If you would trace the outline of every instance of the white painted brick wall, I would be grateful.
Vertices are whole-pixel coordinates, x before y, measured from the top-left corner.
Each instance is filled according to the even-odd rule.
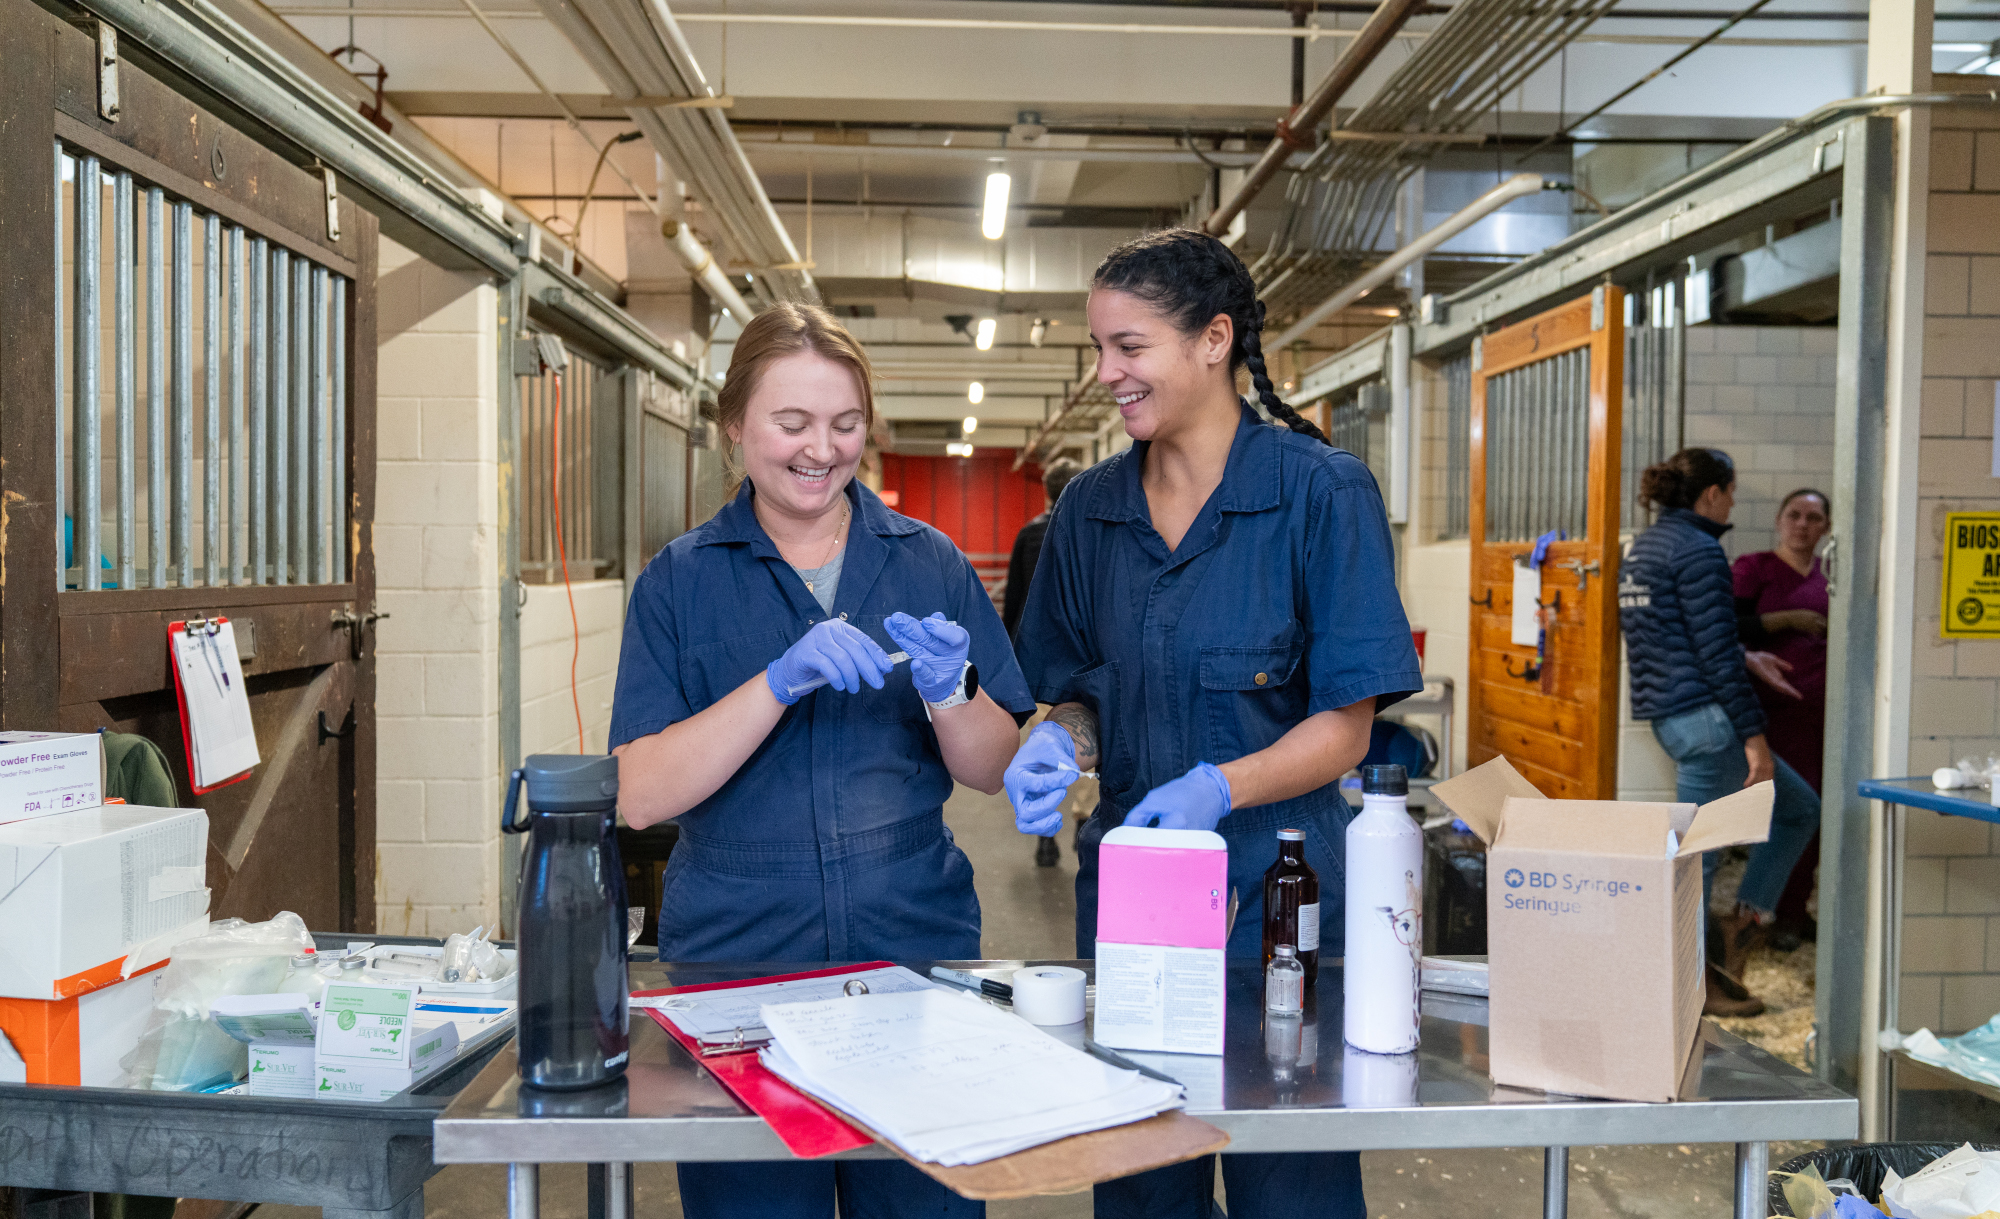
[[[1910,770],[1921,774],[1966,755],[1982,758],[2000,749],[2000,642],[1942,640],[1939,619],[1944,515],[1951,511],[2000,511],[2000,484],[1990,476],[1995,378],[2000,376],[2000,228],[2000,133],[1993,118],[1968,110],[1940,109],[1933,120],[1918,478],[1918,562],[1912,656]],[[1905,837],[1903,934],[1898,1023],[1905,1030],[1925,1025],[1940,1033],[1965,1031],[2000,1010],[2000,859],[1991,826],[1910,809]]]
[[[394,615],[379,625],[378,700],[377,928],[384,934],[440,935],[498,921],[497,808],[500,800],[498,666],[497,300],[482,278],[443,270],[386,238],[381,242],[376,557],[380,607]]]
[[[605,752],[625,608],[625,582],[616,579],[579,582],[573,585],[578,633],[573,633],[569,601],[561,584],[529,586],[521,617],[521,733],[523,756],[544,752],[579,752],[576,722],[579,704],[584,726],[584,752]],[[570,674],[572,655],[576,656],[577,699],[572,701]]]
[[[1785,494],[1806,486],[1828,491],[1833,463],[1832,426],[1836,375],[1835,330],[1830,327],[1746,327],[1701,325],[1687,330],[1685,444],[1724,449],[1737,462],[1738,480],[1732,530],[1722,541],[1730,558],[1773,548],[1776,509]]]

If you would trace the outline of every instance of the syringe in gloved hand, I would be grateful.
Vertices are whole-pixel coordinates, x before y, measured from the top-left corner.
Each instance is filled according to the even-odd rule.
[[[820,676],[807,681],[787,686],[787,693],[795,700],[816,689],[829,684],[828,679]],[[892,666],[909,660],[909,655],[905,650],[887,654]]]

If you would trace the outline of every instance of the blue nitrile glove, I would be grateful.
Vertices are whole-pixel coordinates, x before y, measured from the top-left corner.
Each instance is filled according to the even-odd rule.
[[[1045,837],[1055,835],[1064,821],[1059,806],[1070,784],[1080,777],[1072,737],[1061,725],[1046,722],[1036,725],[1003,774],[1005,790],[1016,811],[1016,826],[1021,833]]]
[[[842,619],[833,618],[818,623],[767,668],[766,677],[774,696],[784,705],[794,705],[808,690],[793,695],[791,688],[818,679],[846,693],[858,693],[863,681],[880,690],[892,665],[886,652],[861,630]]]
[[[940,702],[952,694],[960,682],[970,647],[970,633],[938,612],[920,620],[899,611],[884,619],[884,629],[909,657],[912,679],[920,695],[928,702]]]
[[[1202,761],[1184,775],[1152,789],[1128,815],[1123,825],[1147,827],[1157,818],[1158,828],[1211,831],[1231,807],[1231,793],[1227,779],[1217,767]]]

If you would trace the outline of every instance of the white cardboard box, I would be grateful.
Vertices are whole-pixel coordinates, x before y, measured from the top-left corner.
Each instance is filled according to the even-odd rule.
[[[316,1082],[313,1045],[309,1042],[260,1040],[249,1043],[247,1089],[250,1095],[310,1098],[313,1094]]]
[[[209,819],[201,810],[106,804],[98,808],[0,825],[0,997],[63,999],[113,984],[167,958],[175,944],[206,932],[209,893],[204,883]]]
[[[19,731],[0,732],[0,824],[93,808],[103,805],[104,765],[101,738],[98,733],[62,733]]]
[[[410,1043],[411,1066],[397,1066],[355,1063],[321,1058],[316,1060],[313,1094],[318,1098],[372,1102],[387,1100],[433,1074],[456,1057],[459,1041],[456,1025],[448,1021],[427,1027],[418,1027]]]
[[[65,999],[0,998],[0,1037],[10,1044],[12,1052],[0,1047],[0,1081],[104,1087],[118,1086],[122,1075],[121,1060],[135,1049],[152,1013],[156,987],[164,971],[158,969]]]

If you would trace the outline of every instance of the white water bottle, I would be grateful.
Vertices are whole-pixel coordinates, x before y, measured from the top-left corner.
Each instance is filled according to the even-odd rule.
[[[1407,811],[1407,776],[1399,764],[1363,767],[1363,810],[1347,827],[1345,868],[1344,1039],[1347,1045],[1375,1054],[1405,1054],[1418,1048],[1418,987],[1422,940],[1424,842],[1421,830]]]

